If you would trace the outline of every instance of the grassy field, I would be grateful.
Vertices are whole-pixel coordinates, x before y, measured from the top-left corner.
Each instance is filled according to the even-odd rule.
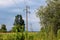
[[[58,33],[57,37],[54,36],[54,34],[51,33],[49,33],[49,35],[48,36],[46,32],[28,32],[28,34],[26,34],[25,32],[23,33],[23,37],[22,37],[22,33],[0,33],[0,40],[23,40],[23,38],[26,40],[60,40],[60,31]],[[27,36],[27,37],[26,37]],[[22,39],[21,39],[22,38]]]
[[[0,33],[0,40],[17,40],[21,39],[22,35],[22,33]],[[27,35],[29,36],[27,36],[29,40],[33,40],[34,37],[36,37],[38,33],[36,32],[29,32]],[[25,32],[23,33],[25,38],[27,39],[26,36],[26,33]],[[34,39],[35,40],[36,40],[36,38]]]

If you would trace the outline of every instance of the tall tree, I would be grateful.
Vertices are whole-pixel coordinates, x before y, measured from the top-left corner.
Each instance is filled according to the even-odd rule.
[[[47,29],[48,28],[49,28],[48,31],[50,28],[50,32],[52,29],[55,35],[57,35],[58,28],[59,30],[60,28],[60,0],[47,0],[47,6],[43,7],[40,8],[37,13],[38,13],[38,17],[40,18],[41,24],[43,27]]]
[[[16,17],[15,15],[14,27],[13,26],[13,31],[19,31],[17,32],[25,31],[25,26],[24,21],[22,17],[22,15],[17,15]]]

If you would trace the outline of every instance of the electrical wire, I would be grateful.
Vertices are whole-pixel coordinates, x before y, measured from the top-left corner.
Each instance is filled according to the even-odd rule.
[[[16,6],[19,12],[20,15],[22,13],[19,11],[20,9],[17,4],[15,0],[12,0]]]

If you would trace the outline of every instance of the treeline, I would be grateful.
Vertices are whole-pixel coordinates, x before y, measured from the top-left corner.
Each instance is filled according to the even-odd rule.
[[[1,25],[0,32],[6,33],[7,32],[21,32],[25,31],[25,25],[24,21],[22,17],[22,15],[19,15],[19,14],[15,16],[14,24],[12,25],[14,25],[10,31],[7,31],[6,25],[4,24]]]

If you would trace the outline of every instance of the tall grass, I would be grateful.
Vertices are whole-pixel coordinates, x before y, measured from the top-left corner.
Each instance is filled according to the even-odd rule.
[[[52,33],[54,32],[49,32],[47,36],[47,33],[42,31],[40,32],[28,32],[28,40],[60,40],[60,30],[56,33],[58,33],[56,38],[54,34]],[[27,40],[25,31],[23,34],[23,35],[22,37],[22,33],[0,33],[0,40]]]

